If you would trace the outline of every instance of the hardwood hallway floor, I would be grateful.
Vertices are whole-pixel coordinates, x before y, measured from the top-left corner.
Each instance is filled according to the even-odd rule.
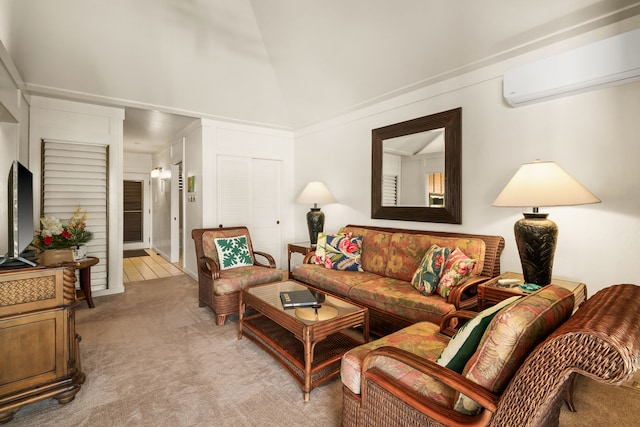
[[[124,258],[123,263],[123,283],[175,276],[184,274],[178,267],[170,263],[160,256],[151,250],[145,249],[149,256],[136,257],[130,258]]]

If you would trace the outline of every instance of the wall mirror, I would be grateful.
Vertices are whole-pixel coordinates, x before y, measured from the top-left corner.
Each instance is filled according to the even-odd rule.
[[[384,219],[461,224],[461,107],[372,130],[372,146],[371,217],[375,219]]]

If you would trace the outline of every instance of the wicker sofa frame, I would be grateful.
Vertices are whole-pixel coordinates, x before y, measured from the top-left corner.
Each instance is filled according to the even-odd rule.
[[[453,289],[446,300],[458,309],[477,310],[477,285],[501,274],[500,257],[505,245],[503,236],[471,234],[437,231],[380,227],[361,225],[347,225],[346,227],[355,227],[391,233],[424,234],[448,238],[467,238],[482,239],[485,243],[485,253],[483,269],[480,275],[474,277]],[[370,331],[375,334],[381,336],[387,335],[412,324],[415,322],[397,315],[360,302],[355,302],[359,305],[366,306],[369,310]],[[303,263],[311,263],[316,252],[309,252],[304,259]],[[327,293],[327,290],[320,288],[313,283],[305,282],[312,289]],[[344,295],[337,295],[342,298],[349,298]]]
[[[363,370],[361,395],[357,395],[343,386],[343,416],[342,423],[344,427],[369,426],[557,426],[562,403],[575,375],[579,373],[604,383],[618,384],[631,378],[638,365],[640,354],[640,285],[616,285],[601,290],[583,304],[576,313],[534,349],[512,378],[502,395],[496,395],[456,373],[396,348],[382,347],[373,351],[410,365],[464,393],[483,406],[483,411],[478,416],[468,416],[437,405],[403,386],[376,369]]]

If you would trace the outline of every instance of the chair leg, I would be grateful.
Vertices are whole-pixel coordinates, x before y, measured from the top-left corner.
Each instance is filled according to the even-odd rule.
[[[226,315],[216,315],[216,325],[221,326],[223,326],[225,322],[226,318]]]

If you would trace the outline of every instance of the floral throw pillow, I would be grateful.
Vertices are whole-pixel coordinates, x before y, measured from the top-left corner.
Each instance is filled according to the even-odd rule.
[[[326,251],[325,247],[326,247],[327,236],[344,236],[351,237],[352,233],[348,233],[328,234],[320,232],[318,235],[315,251],[314,263],[317,264],[324,265],[325,261]]]
[[[253,261],[249,250],[246,236],[237,236],[239,237],[223,238],[218,238],[214,239],[221,271],[222,270],[245,266],[253,265]]]
[[[443,248],[437,245],[432,245],[425,254],[419,266],[413,276],[411,283],[418,291],[427,296],[434,293],[439,282],[447,260],[451,250],[447,247]]]
[[[325,254],[324,267],[329,269],[352,271],[363,271],[361,264],[361,258],[362,236],[327,235],[325,249]]]
[[[437,293],[443,297],[447,298],[452,288],[460,284],[471,275],[474,266],[476,262],[475,260],[470,258],[462,251],[457,247],[448,257],[444,271],[436,289]]]

